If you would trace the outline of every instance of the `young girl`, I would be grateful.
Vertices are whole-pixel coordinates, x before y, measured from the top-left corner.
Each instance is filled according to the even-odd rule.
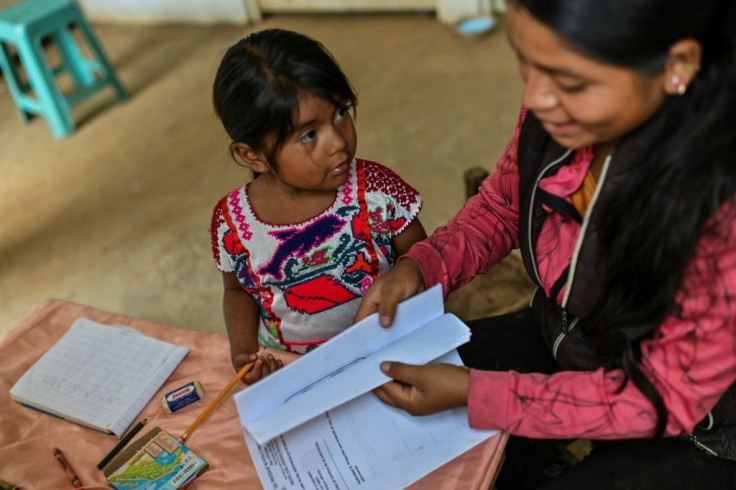
[[[427,236],[417,216],[422,205],[419,194],[390,170],[380,164],[355,158],[357,139],[353,120],[357,99],[353,89],[337,63],[320,43],[296,32],[272,29],[254,33],[233,45],[224,55],[214,80],[213,99],[215,109],[233,143],[230,152],[255,174],[254,180],[230,192],[215,206],[211,228],[213,253],[224,282],[224,314],[231,347],[232,362],[236,370],[252,360],[261,345],[303,355],[351,325],[364,290],[411,246]],[[271,355],[259,360],[244,381],[252,383],[281,366]]]
[[[730,488],[736,485],[736,138],[736,2],[730,0],[511,0],[508,13],[509,40],[518,57],[524,88],[520,121],[496,171],[452,221],[418,244],[365,294],[358,318],[377,310],[385,326],[391,323],[397,301],[440,282],[447,294],[519,247],[527,270],[538,286],[530,308],[505,316],[471,323],[471,341],[459,350],[467,368],[444,365],[411,366],[390,362],[381,367],[395,380],[375,391],[383,401],[418,415],[467,404],[472,427],[503,429],[511,434],[498,488]],[[573,468],[544,483],[555,468],[541,464],[547,447],[536,439],[594,439],[594,451]]]

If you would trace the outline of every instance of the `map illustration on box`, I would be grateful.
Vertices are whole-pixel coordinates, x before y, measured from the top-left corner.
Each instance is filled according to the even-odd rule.
[[[130,446],[112,461],[105,470],[105,475],[108,480],[116,489],[137,490],[170,490],[185,489],[210,467],[207,462],[178,441],[163,429],[156,427],[143,436]]]

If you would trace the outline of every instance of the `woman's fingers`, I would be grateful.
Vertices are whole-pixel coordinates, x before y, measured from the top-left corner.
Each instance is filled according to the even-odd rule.
[[[382,372],[393,379],[402,383],[405,385],[412,386],[418,384],[416,373],[421,372],[422,366],[411,365],[398,362],[383,362],[380,366]]]
[[[403,408],[403,406],[397,403],[396,390],[395,386],[397,385],[401,386],[396,382],[390,382],[373,390],[373,392],[377,397],[381,401],[386,404],[395,408]]]
[[[380,302],[377,307],[379,318],[379,322],[382,327],[390,327],[393,323],[395,316],[398,303],[409,297],[404,295],[400,284],[392,283],[387,285],[383,289]]]
[[[381,298],[380,285],[381,287],[380,278],[368,288],[364,294],[358,309],[354,318],[353,323],[357,323],[364,318],[378,311],[378,307],[380,303]]]
[[[381,364],[381,370],[387,375],[395,380],[378,387],[374,392],[379,399],[385,403],[391,406],[402,409],[413,415],[423,415],[420,397],[421,390],[414,375],[415,372],[421,372],[422,366],[414,366],[396,362],[385,362]]]
[[[469,372],[467,368],[448,364],[435,363],[421,366],[405,364],[397,362],[383,362],[380,369],[394,380],[374,390],[379,399],[392,406],[403,409],[413,415],[427,415],[466,404],[469,379]]]
[[[393,322],[398,304],[402,301],[420,292],[424,289],[423,277],[418,265],[412,259],[406,259],[399,262],[395,267],[379,278],[375,280],[365,293],[355,317],[355,322],[359,321],[373,313],[378,313],[380,324],[384,327],[389,327]]]

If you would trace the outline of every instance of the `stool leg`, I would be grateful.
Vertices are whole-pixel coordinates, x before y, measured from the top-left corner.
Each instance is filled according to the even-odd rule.
[[[83,21],[78,23],[78,28],[80,29],[100,64],[104,67],[103,79],[114,87],[119,100],[128,100],[128,95],[125,89],[119,80],[113,67],[109,61],[101,45],[98,41],[94,33],[90,27],[86,22]]]
[[[87,60],[83,55],[76,42],[70,29],[66,28],[62,28],[53,36],[56,42],[62,55],[65,68],[70,72],[77,86],[81,86],[88,87],[94,84],[95,80],[94,72],[91,68]]]
[[[19,47],[19,52],[22,64],[25,68],[32,87],[43,107],[43,113],[54,137],[58,139],[66,137],[74,131],[75,124],[70,114],[68,105],[64,97],[57,87],[56,80],[47,63],[45,54],[39,38],[31,43],[23,42]]]
[[[21,101],[25,92],[21,84],[20,72],[17,69],[17,63],[13,60],[11,55],[7,48],[6,43],[0,41],[0,68],[4,74],[4,77],[12,96],[14,97],[16,108],[23,124],[27,124],[30,118],[28,113],[22,107]]]

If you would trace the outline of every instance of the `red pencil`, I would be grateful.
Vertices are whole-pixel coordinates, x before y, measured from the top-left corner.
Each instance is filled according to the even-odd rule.
[[[54,448],[53,454],[59,463],[61,467],[65,472],[71,483],[74,488],[83,488],[84,486],[75,471],[69,463],[62,451],[58,448]]]

